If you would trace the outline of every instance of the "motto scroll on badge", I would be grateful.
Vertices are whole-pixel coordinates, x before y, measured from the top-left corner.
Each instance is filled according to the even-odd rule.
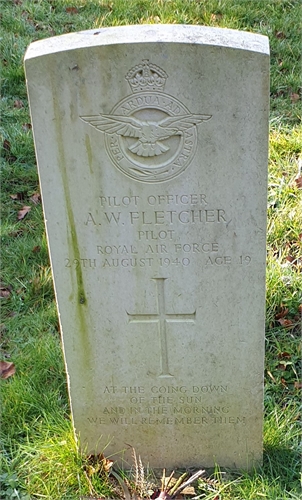
[[[140,64],[134,67],[127,73],[126,78],[133,93],[120,101],[112,110],[110,114],[102,114],[79,117],[84,121],[105,134],[105,143],[107,152],[114,165],[122,172],[130,178],[144,182],[159,182],[171,179],[185,170],[193,159],[197,144],[197,125],[210,119],[212,115],[200,114],[193,114],[177,99],[163,92],[168,77],[165,71],[147,60],[143,60]]]

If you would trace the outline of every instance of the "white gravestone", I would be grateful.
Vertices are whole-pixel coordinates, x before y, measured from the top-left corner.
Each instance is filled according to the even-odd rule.
[[[265,288],[266,190],[268,126],[269,59],[267,38],[256,34],[195,26],[142,25],[94,30],[42,40],[31,44],[25,58],[26,73],[50,254],[63,339],[74,427],[82,448],[88,453],[101,451],[107,446],[105,454],[129,460],[129,443],[151,467],[222,466],[249,468],[262,460],[262,421]]]

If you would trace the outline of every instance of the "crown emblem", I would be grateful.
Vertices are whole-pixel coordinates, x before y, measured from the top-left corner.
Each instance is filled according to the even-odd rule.
[[[167,77],[166,72],[154,64],[150,63],[148,59],[144,59],[139,65],[137,65],[127,72],[126,78],[133,92],[150,91],[163,91]]]

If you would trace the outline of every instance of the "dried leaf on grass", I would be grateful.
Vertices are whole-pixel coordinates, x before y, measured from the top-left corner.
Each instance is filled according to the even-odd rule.
[[[12,288],[10,285],[5,285],[1,283],[0,284],[0,298],[9,298],[11,294]]]
[[[22,129],[26,132],[32,129],[32,127],[31,123],[25,123],[22,125]]]
[[[287,383],[285,379],[286,378],[281,377],[281,385],[287,389],[288,387]]]
[[[281,308],[280,312],[275,315],[275,319],[278,320],[285,317],[288,314],[289,310],[288,308],[281,306]]]
[[[24,217],[28,214],[31,209],[31,207],[29,206],[23,206],[21,210],[18,213],[18,217],[17,215],[18,220],[20,220],[24,219]]]
[[[6,152],[10,152],[11,148],[11,145],[10,140],[9,142],[6,138],[3,142],[3,148]]]
[[[78,9],[75,7],[66,7],[65,11],[70,14],[76,14],[78,13]]]
[[[6,379],[14,375],[16,370],[15,371],[15,366],[13,362],[0,361],[0,378],[5,379]]]
[[[26,191],[23,191],[19,192],[12,194],[9,195],[12,200],[21,201],[25,199],[27,195],[27,193]]]
[[[275,34],[276,38],[281,39],[287,38],[286,37],[285,33],[281,31],[279,31],[275,32]]]
[[[39,192],[34,193],[30,198],[30,202],[31,200],[34,204],[38,204],[41,200],[41,196]]]
[[[297,177],[296,176],[295,180],[296,186],[299,188],[297,189],[302,189],[302,175]]]
[[[292,103],[295,103],[299,101],[300,99],[300,98],[299,94],[295,93],[291,93],[290,95],[290,99]]]
[[[216,20],[218,21],[222,19],[223,17],[223,15],[219,13],[220,14],[211,14],[211,21],[216,21]]]
[[[289,319],[283,318],[281,318],[277,321],[281,324],[280,325],[286,328],[290,328],[294,326],[295,326],[293,322]]]
[[[16,99],[14,102],[14,108],[19,109],[23,108],[24,106],[24,104],[22,100]]]
[[[99,455],[89,455],[87,458],[87,462],[86,471],[89,476],[98,473],[103,473],[101,472],[109,473],[112,467],[113,463],[113,461],[108,459],[102,454],[97,454]]]
[[[290,353],[286,352],[282,352],[278,354],[278,359],[290,359],[291,357]]]

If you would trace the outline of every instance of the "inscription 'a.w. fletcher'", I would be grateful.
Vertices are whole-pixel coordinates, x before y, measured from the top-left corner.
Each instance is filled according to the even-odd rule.
[[[127,214],[120,212],[104,212],[103,217],[100,219],[90,211],[84,223],[86,225],[101,225],[105,223],[114,223],[119,224],[128,222],[133,225],[137,224],[148,225],[158,225],[179,223],[182,224],[213,223],[227,223],[226,214],[225,210],[221,209],[203,209],[193,210],[183,210],[179,212],[175,210],[161,211],[131,211]]]

